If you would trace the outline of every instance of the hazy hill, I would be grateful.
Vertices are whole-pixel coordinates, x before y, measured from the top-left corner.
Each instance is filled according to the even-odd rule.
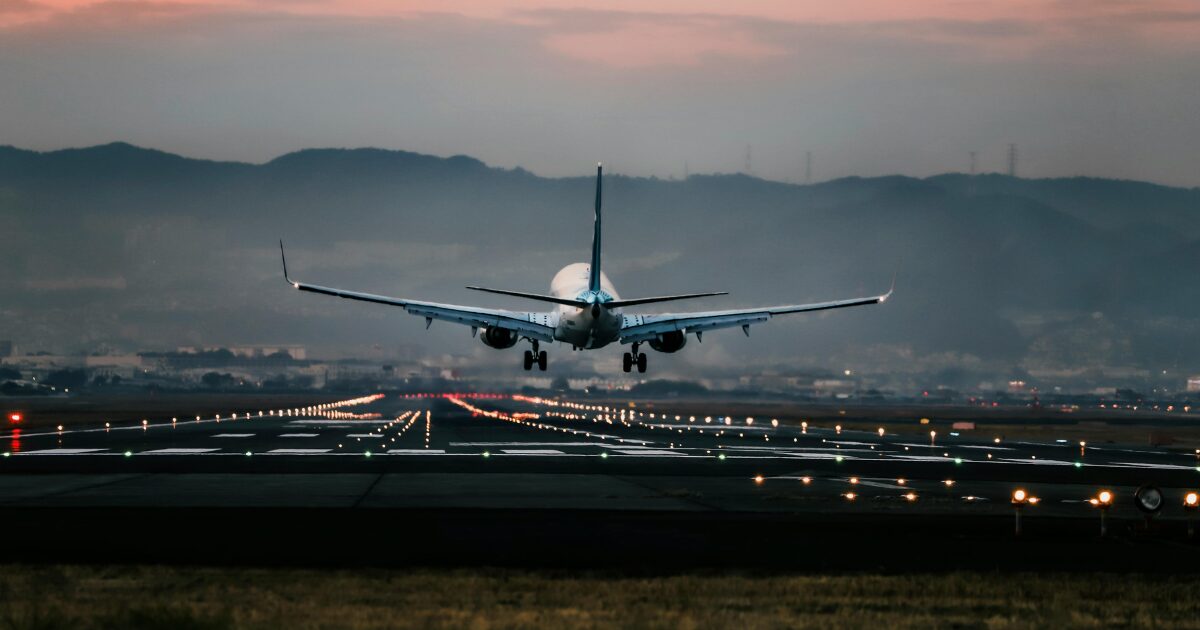
[[[851,178],[798,187],[739,175],[696,176],[680,181],[612,176],[606,180],[606,270],[624,296],[727,289],[732,296],[693,303],[695,309],[819,300],[884,291],[897,264],[903,267],[895,300],[884,307],[782,320],[754,330],[751,340],[729,332],[655,363],[660,370],[692,373],[750,366],[830,366],[921,373],[961,370],[1001,373],[1087,365],[1200,371],[1190,348],[1200,325],[1200,293],[1192,279],[1200,259],[1200,190],[1085,178],[1039,180],[950,174],[923,179],[901,177]],[[425,333],[422,322],[387,308],[296,294],[279,277],[277,238],[286,239],[294,274],[307,280],[427,299],[539,309],[538,305],[467,292],[465,283],[542,291],[557,268],[588,256],[593,181],[585,164],[576,178],[547,179],[521,170],[494,169],[468,156],[441,158],[398,151],[317,149],[295,152],[261,165],[195,160],[121,143],[45,153],[0,146],[0,292],[0,339],[13,338],[24,349],[169,348],[179,344],[297,342],[330,352],[423,343],[429,356],[469,354],[516,365],[516,356],[490,351],[448,324]],[[559,352],[557,357],[591,370],[595,358]],[[619,349],[600,354],[600,371],[615,367]]]

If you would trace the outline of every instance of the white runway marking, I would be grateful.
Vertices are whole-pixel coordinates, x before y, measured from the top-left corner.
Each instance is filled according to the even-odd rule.
[[[250,433],[222,433],[211,436],[217,438],[243,438],[252,437],[256,434]]]
[[[288,422],[289,425],[347,425],[348,423],[344,420],[312,419],[306,420],[299,420]],[[386,424],[393,421],[388,419],[373,419],[369,420],[354,420],[352,424]]]
[[[57,448],[55,449],[50,449],[27,451],[16,453],[13,455],[75,455],[93,453],[108,450],[103,448]]]
[[[315,433],[288,433],[277,436],[283,438],[307,438],[318,437],[319,434]]]
[[[281,448],[268,451],[268,454],[278,454],[301,455],[310,455],[329,453],[332,449],[314,449],[292,448]]]
[[[552,449],[502,449],[502,452],[506,454],[525,455],[565,455],[563,451]]]
[[[144,451],[138,454],[162,455],[185,454],[196,454],[213,452],[221,449],[215,448],[167,448],[165,449],[161,449],[148,451]]]
[[[1012,463],[1030,465],[1070,466],[1074,466],[1074,462],[1058,460],[1044,459],[1027,459],[1000,458],[996,461],[1007,463]]]
[[[631,456],[681,456],[686,454],[677,451],[669,450],[641,449],[615,449],[615,452]]]
[[[464,446],[468,447],[475,446],[493,447],[512,446],[521,447],[528,446],[532,447],[541,446],[607,446],[594,442],[451,442],[449,446]]]
[[[393,449],[381,454],[394,455],[444,455],[447,453],[442,449]]]
[[[1136,462],[1114,462],[1108,466],[1116,466],[1136,468],[1162,469],[1171,470],[1196,470],[1198,467],[1170,464],[1160,464]]]
[[[381,438],[385,436],[382,434],[369,433],[367,434],[347,434],[347,438]]]

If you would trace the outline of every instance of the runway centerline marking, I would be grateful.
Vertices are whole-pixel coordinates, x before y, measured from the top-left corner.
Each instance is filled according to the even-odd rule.
[[[103,448],[58,448],[54,449],[48,449],[25,451],[13,453],[14,456],[37,455],[77,455],[101,452],[109,449]]]
[[[316,449],[294,448],[280,448],[267,451],[267,454],[278,454],[301,455],[312,455],[329,453],[332,449]]]
[[[563,451],[552,449],[502,449],[502,452],[506,454],[521,455],[565,455]]]
[[[223,433],[219,434],[216,434],[210,437],[217,438],[243,438],[252,437],[256,434],[252,433]]]
[[[277,437],[284,438],[310,438],[317,437],[320,435],[317,433],[284,433],[286,434],[281,434]]]
[[[208,453],[221,450],[218,448],[167,448],[141,452],[137,454],[160,455],[193,454]]]

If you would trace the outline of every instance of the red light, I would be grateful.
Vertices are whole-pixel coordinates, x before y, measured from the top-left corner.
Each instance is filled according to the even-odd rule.
[[[23,417],[20,413],[12,413],[9,417],[10,421],[14,423],[18,423],[22,421]]]

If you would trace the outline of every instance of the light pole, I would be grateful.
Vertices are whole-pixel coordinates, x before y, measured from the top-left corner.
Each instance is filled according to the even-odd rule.
[[[1015,518],[1015,536],[1019,537],[1022,533],[1022,512],[1026,505],[1036,505],[1040,499],[1031,495],[1024,489],[1019,488],[1014,490],[1011,496],[1011,501],[1014,508]]]
[[[1188,492],[1184,498],[1183,505],[1187,515],[1188,539],[1194,538],[1194,515],[1198,507],[1200,507],[1200,495],[1196,492]]]
[[[1100,536],[1105,537],[1107,533],[1107,521],[1106,517],[1108,509],[1112,506],[1113,496],[1111,491],[1105,490],[1101,490],[1097,496],[1089,500],[1089,503],[1100,510]]]

